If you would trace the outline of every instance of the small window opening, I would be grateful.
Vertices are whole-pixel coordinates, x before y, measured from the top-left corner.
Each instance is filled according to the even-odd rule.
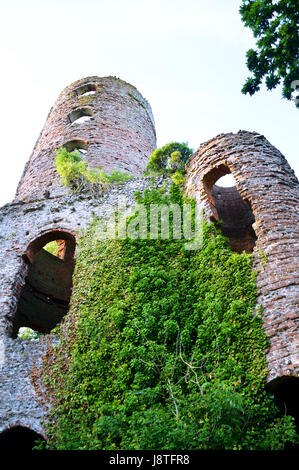
[[[81,124],[86,122],[90,120],[92,118],[89,116],[84,116],[86,115],[82,116],[77,119],[73,122],[72,123],[71,125],[77,124]]]
[[[91,108],[90,108],[84,107],[86,108],[79,108],[71,112],[68,117],[69,121],[71,124],[71,125],[84,123],[85,122],[91,119],[92,115],[92,111]]]
[[[70,153],[74,151],[77,151],[82,154],[86,154],[88,149],[88,145],[87,142],[79,139],[74,139],[63,144],[63,147]]]
[[[95,93],[95,91],[88,91],[84,93],[80,96],[84,97],[82,96],[94,95]]]
[[[97,85],[93,83],[90,83],[79,87],[75,90],[78,97],[79,96],[86,96],[95,94],[97,90]]]
[[[75,243],[73,237],[67,238],[60,238],[61,233],[49,232],[49,239],[45,236],[41,237],[40,244],[33,242],[25,257],[32,263],[29,266],[24,286],[22,290],[13,324],[12,338],[20,337],[23,338],[27,335],[29,339],[37,339],[38,335],[31,338],[32,334],[28,330],[28,328],[40,334],[48,334],[59,323],[68,312],[72,286],[72,277],[74,266],[74,259]],[[27,330],[22,330],[22,328],[27,328]]]
[[[42,435],[26,427],[19,426],[15,426],[2,432],[0,435],[0,449],[5,450],[13,449],[32,450],[35,445],[39,442],[46,442]]]
[[[249,201],[243,199],[238,191],[236,187],[234,178],[229,169],[225,164],[215,168],[204,177],[204,185],[213,215],[212,221],[222,221],[221,228],[224,236],[228,238],[231,247],[233,251],[240,253],[245,250],[248,254],[252,252],[257,238],[253,228],[253,224],[255,220]]]

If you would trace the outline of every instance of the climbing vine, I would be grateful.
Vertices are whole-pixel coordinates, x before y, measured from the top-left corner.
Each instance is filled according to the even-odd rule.
[[[257,297],[255,274],[252,269],[252,255],[233,253],[220,230],[212,224],[204,222],[202,246],[200,250],[186,250],[183,239],[126,239],[103,240],[96,237],[99,221],[94,221],[79,242],[70,312],[58,330],[59,345],[45,360],[45,383],[52,402],[52,410],[47,422],[48,446],[55,449],[283,449],[287,442],[295,442],[297,438],[291,416],[281,416],[264,388],[267,372],[265,352],[268,346],[260,315],[253,315]],[[154,189],[136,195],[138,202],[149,208],[150,204],[183,204],[184,200],[178,186],[173,184],[170,191]]]
[[[56,150],[55,155],[54,164],[61,179],[63,184],[70,187],[75,191],[80,191],[87,188],[94,191],[105,190],[108,188],[111,183],[120,183],[125,182],[133,178],[133,175],[116,170],[114,170],[109,174],[103,171],[100,166],[97,170],[91,168],[87,162],[78,151],[69,152],[63,147]]]

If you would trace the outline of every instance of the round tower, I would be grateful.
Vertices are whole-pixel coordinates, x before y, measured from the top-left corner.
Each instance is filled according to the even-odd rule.
[[[61,182],[54,165],[54,151],[63,145],[69,152],[78,150],[94,170],[100,167],[105,171],[119,170],[138,176],[144,172],[149,156],[156,147],[156,137],[154,119],[150,105],[142,96],[135,87],[115,77],[107,77],[101,78],[94,76],[76,81],[67,87],[60,95],[50,111],[44,127],[36,143],[31,156],[26,165],[16,192],[15,200],[27,200],[56,194],[59,187],[61,192]]]
[[[299,339],[298,328],[299,316],[298,293],[299,250],[298,233],[298,215],[299,187],[297,178],[284,156],[261,135],[255,132],[240,131],[236,134],[222,134],[201,145],[188,162],[187,175],[188,192],[196,197],[204,207],[206,216],[211,221],[222,221],[222,231],[228,239],[233,250],[237,252],[253,252],[257,271],[258,303],[257,313],[261,313],[265,329],[270,343],[267,355],[269,373],[268,378],[269,384],[278,383],[287,387],[296,378],[296,387],[299,387]],[[236,186],[231,188],[222,188],[217,181],[230,172],[235,178]],[[299,408],[296,404],[298,417],[299,423]]]

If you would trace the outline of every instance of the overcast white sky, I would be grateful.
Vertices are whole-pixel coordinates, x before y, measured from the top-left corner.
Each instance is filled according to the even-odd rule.
[[[195,149],[204,141],[223,132],[236,132],[240,129],[260,132],[284,154],[295,171],[299,175],[298,150],[298,126],[299,112],[293,103],[282,99],[280,89],[271,92],[263,90],[252,97],[242,95],[240,90],[248,73],[245,63],[245,52],[255,43],[251,31],[243,26],[238,11],[241,0],[22,0],[1,1],[0,17],[1,72],[1,143],[0,206],[13,199],[18,181],[46,119],[49,110],[64,87],[76,80],[91,75],[105,76],[114,75],[134,85],[151,104],[155,118],[159,146],[173,140],[187,142]]]

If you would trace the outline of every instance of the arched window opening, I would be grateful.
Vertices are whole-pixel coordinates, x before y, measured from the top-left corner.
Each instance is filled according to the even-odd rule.
[[[77,96],[83,96],[92,95],[96,93],[97,89],[97,85],[94,83],[89,83],[87,84],[86,84],[77,88],[76,87],[75,93],[76,91]]]
[[[278,407],[283,415],[287,414],[292,416],[295,420],[296,430],[299,435],[299,399],[298,401],[299,393],[299,378],[294,376],[283,376],[273,380],[267,386],[268,391],[274,395],[275,402]]]
[[[76,124],[80,124],[87,121],[91,119],[92,114],[92,109],[87,107],[83,107],[85,108],[78,108],[74,110],[69,114],[68,119],[71,124],[72,125]]]
[[[255,220],[249,201],[243,199],[237,189],[235,183],[233,176],[227,166],[221,165],[208,173],[204,178],[204,185],[213,215],[212,221],[223,221],[221,226],[224,237],[225,235],[228,239],[231,247],[233,251],[240,253],[245,250],[248,254],[252,252],[257,238],[253,228],[253,224]]]
[[[13,449],[32,450],[35,445],[36,445],[37,441],[41,441],[46,442],[42,435],[28,428],[21,426],[16,426],[2,432],[0,435],[0,449],[5,450]]]
[[[71,234],[57,230],[45,234],[30,243],[24,255],[25,260],[30,263],[24,285],[22,289],[13,325],[12,337],[17,338],[20,328],[26,327],[31,329],[38,333],[47,334],[61,321],[68,311],[72,287],[72,277],[74,266],[75,239]],[[51,251],[48,250],[51,245]]]
[[[74,151],[77,151],[81,153],[82,154],[86,154],[88,149],[88,145],[87,142],[79,139],[74,139],[63,144],[63,147],[70,153]]]

